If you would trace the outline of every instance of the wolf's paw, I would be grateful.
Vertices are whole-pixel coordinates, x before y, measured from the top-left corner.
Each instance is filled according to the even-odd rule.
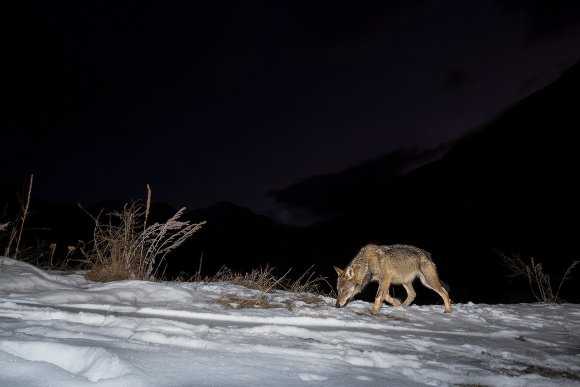
[[[369,313],[373,315],[377,315],[379,312],[379,308],[374,309],[376,308],[372,307],[369,309]]]
[[[402,305],[400,301],[396,299],[393,299],[392,305],[396,307],[401,307]]]

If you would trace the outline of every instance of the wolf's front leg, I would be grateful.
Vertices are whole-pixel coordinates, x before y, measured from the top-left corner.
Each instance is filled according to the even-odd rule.
[[[372,306],[369,311],[373,314],[377,314],[381,307],[383,302],[386,298],[384,297],[388,297],[388,291],[390,287],[390,277],[379,282],[379,286],[375,300]]]

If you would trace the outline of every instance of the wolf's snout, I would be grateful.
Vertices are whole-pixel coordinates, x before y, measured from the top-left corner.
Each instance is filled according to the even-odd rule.
[[[335,305],[336,308],[340,308],[341,306],[338,301],[337,301]]]

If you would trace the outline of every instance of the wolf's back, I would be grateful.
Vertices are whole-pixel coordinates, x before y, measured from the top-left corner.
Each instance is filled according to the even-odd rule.
[[[424,250],[414,246],[408,245],[397,244],[395,245],[383,245],[379,247],[385,254],[393,257],[407,259],[418,262],[427,261],[432,263],[431,254]]]

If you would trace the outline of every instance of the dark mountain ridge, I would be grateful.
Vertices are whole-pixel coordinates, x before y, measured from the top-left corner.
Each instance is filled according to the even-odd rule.
[[[404,176],[374,184],[374,189],[350,196],[358,199],[342,203],[345,210],[338,218],[315,227],[314,233],[331,236],[344,243],[344,251],[368,242],[416,244],[433,252],[442,272],[447,274],[457,300],[477,300],[489,302],[504,302],[528,299],[519,293],[528,284],[505,277],[509,273],[501,264],[498,252],[544,262],[544,269],[558,279],[571,262],[578,259],[576,221],[580,214],[579,198],[580,190],[576,183],[579,165],[574,132],[580,127],[580,119],[577,114],[580,103],[580,66],[576,65],[561,76],[556,82],[506,110],[496,121],[455,143],[445,156]],[[579,302],[578,281],[569,281],[562,289],[564,297]],[[336,192],[327,192],[329,196],[337,196]]]

